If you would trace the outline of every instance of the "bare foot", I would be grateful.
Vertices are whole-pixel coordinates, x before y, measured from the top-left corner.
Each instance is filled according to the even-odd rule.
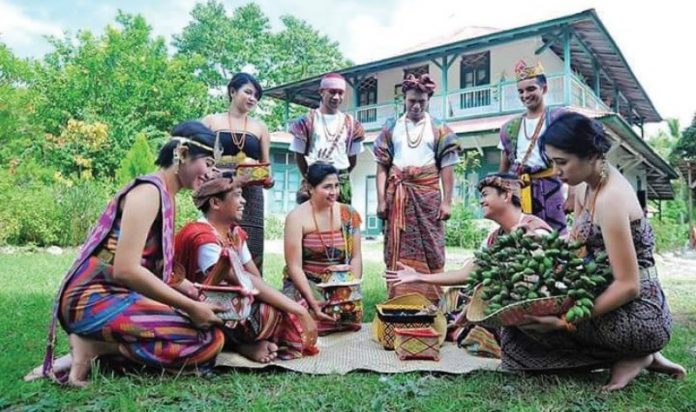
[[[276,359],[277,356],[278,346],[274,343],[265,340],[249,344],[240,344],[234,349],[239,353],[250,360],[261,363],[268,363]]]
[[[72,350],[73,357],[68,380],[70,385],[82,388],[88,385],[87,379],[93,360],[101,355],[119,353],[119,344],[111,342],[101,342],[85,338],[75,334],[70,334],[69,339]]]
[[[653,354],[653,360],[651,364],[647,367],[648,370],[653,372],[666,374],[675,379],[682,379],[686,377],[686,370],[680,365],[673,362],[669,360],[665,357],[659,352]]]
[[[647,355],[645,357],[621,360],[616,362],[611,369],[611,378],[609,383],[601,388],[603,389],[601,390],[610,391],[620,390],[630,383],[640,372],[651,364],[653,360],[653,355]]]
[[[53,369],[54,373],[58,373],[67,371],[70,369],[72,362],[72,356],[70,353],[59,358],[54,361]],[[26,382],[30,382],[44,377],[43,372],[43,363],[35,368],[22,379]]]

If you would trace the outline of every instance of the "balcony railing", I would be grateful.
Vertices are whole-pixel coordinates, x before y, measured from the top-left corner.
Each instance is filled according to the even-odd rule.
[[[470,118],[523,111],[524,108],[518,97],[516,81],[505,81],[494,85],[487,85],[451,91],[443,99],[443,95],[435,95],[431,98],[429,112],[435,117],[447,120],[459,120]],[[403,102],[394,100],[389,102],[359,107],[351,112],[361,122],[366,130],[375,130],[382,126],[386,120],[397,115],[401,115],[403,111]],[[570,105],[597,110],[610,110],[607,106],[598,98],[590,88],[574,75],[570,77]],[[549,106],[557,106],[564,105],[565,86],[564,75],[548,75],[548,92],[545,97],[545,103]]]

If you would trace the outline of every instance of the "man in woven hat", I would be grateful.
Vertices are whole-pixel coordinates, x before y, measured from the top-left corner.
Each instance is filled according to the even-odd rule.
[[[513,172],[528,184],[521,192],[522,212],[533,214],[544,220],[552,227],[562,233],[566,232],[566,222],[564,204],[563,183],[553,174],[553,168],[541,149],[540,137],[550,123],[563,113],[564,109],[548,109],[544,103],[544,97],[549,89],[543,68],[540,63],[535,66],[529,66],[521,59],[514,68],[519,96],[526,110],[524,114],[509,121],[501,127],[499,147],[502,151],[501,155],[500,172]]]
[[[223,328],[226,338],[233,343],[234,349],[246,357],[257,362],[267,363],[279,357],[286,359],[303,356],[303,349],[313,347],[317,337],[317,327],[309,312],[303,305],[288,298],[265,282],[260,276],[246,244],[246,234],[239,224],[244,212],[245,201],[242,195],[243,182],[234,180],[232,172],[223,172],[206,181],[194,194],[194,204],[205,215],[196,222],[192,222],[184,226],[175,238],[175,257],[177,264],[184,268],[187,283],[195,282],[205,284],[211,283],[208,277],[217,272],[215,267],[229,262],[229,274],[224,274],[224,282],[230,284],[250,282],[259,293],[250,310],[250,317],[247,321]],[[241,282],[243,277],[248,282]]]
[[[450,216],[454,177],[453,166],[458,163],[460,149],[454,133],[445,123],[431,117],[428,112],[429,101],[435,90],[436,86],[426,73],[419,77],[409,74],[402,83],[406,113],[401,117],[388,120],[374,143],[373,153],[377,163],[376,181],[378,198],[378,216],[386,221],[384,257],[387,269],[396,270],[398,262],[411,266],[423,274],[443,272],[445,260],[444,223]],[[416,292],[436,303],[442,293],[439,287],[426,284],[414,284],[388,288],[390,297]]]
[[[303,177],[306,175],[308,166],[318,161],[332,164],[339,172],[340,191],[338,201],[345,204],[351,204],[351,194],[350,173],[356,164],[358,154],[363,151],[364,127],[351,115],[340,111],[339,107],[343,101],[346,88],[346,81],[340,74],[331,73],[322,77],[319,89],[321,99],[319,108],[310,110],[309,113],[299,118],[290,125],[289,131],[293,136],[293,140],[290,146],[290,151],[294,152],[298,167]],[[302,187],[298,193],[298,204],[307,199],[309,187],[303,179]]]
[[[553,229],[545,222],[536,216],[522,213],[520,195],[523,183],[515,174],[496,173],[487,176],[479,182],[478,188],[481,195],[480,203],[485,218],[497,223],[498,227],[490,232],[482,244],[482,248],[491,247],[499,236],[510,233],[521,226],[527,231],[539,235],[549,234]],[[500,357],[500,349],[495,340],[493,332],[479,328],[471,331],[471,325],[466,322],[464,310],[469,300],[468,292],[453,287],[447,293],[442,303],[447,310],[447,316],[450,331],[447,335],[474,354],[482,356]],[[399,263],[398,271],[387,271],[385,277],[388,283],[396,286],[420,282],[441,286],[457,286],[465,283],[470,273],[476,268],[472,258],[462,268],[432,275],[420,273],[411,267]]]
[[[484,217],[497,223],[498,227],[491,231],[482,244],[482,247],[491,247],[499,236],[510,233],[520,227],[524,227],[526,231],[541,235],[549,234],[553,229],[543,220],[533,215],[522,213],[520,196],[523,183],[515,174],[495,173],[487,176],[479,182],[478,188],[481,195],[480,203]],[[386,277],[388,282],[392,282],[398,285],[419,281],[439,285],[460,285],[464,283],[473,267],[473,260],[467,263],[463,268],[433,275],[421,274],[415,269],[402,263],[398,264],[400,271],[387,271]]]

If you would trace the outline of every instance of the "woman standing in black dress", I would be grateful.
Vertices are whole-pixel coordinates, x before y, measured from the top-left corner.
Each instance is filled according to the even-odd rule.
[[[250,116],[250,112],[255,108],[264,91],[255,77],[246,73],[236,73],[227,85],[227,90],[230,104],[227,112],[208,115],[203,118],[202,122],[217,134],[223,149],[222,158],[217,161],[217,168],[233,168],[242,164],[269,163],[270,137],[266,125],[261,121]],[[264,220],[264,200],[262,186],[251,185],[243,188],[243,196],[246,200],[242,224],[243,229],[247,232],[248,238],[247,242],[255,263],[261,274],[263,272]],[[263,186],[267,189],[273,186],[273,179],[268,179]]]

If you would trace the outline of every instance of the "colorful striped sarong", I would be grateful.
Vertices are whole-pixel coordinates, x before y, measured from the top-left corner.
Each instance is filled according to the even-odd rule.
[[[445,261],[444,225],[439,218],[441,199],[438,168],[434,165],[422,167],[410,167],[402,170],[395,166],[391,167],[387,185],[386,201],[389,206],[385,240],[384,257],[388,269],[396,270],[398,261],[412,267],[420,273],[426,274],[443,272]],[[417,283],[389,287],[389,298],[410,293],[419,293],[435,303],[439,302],[442,292],[439,286]]]
[[[132,361],[149,366],[175,370],[185,367],[194,367],[202,371],[210,371],[214,365],[215,358],[222,348],[224,341],[224,336],[219,328],[204,330],[196,328],[187,316],[171,307],[146,297],[114,283],[112,279],[113,266],[93,256],[79,269],[72,281],[68,284],[61,300],[61,322],[68,333],[74,333],[89,339],[106,342],[117,342],[121,344],[122,354]]]
[[[278,358],[284,360],[294,359],[313,354],[314,348],[304,348],[301,336],[303,329],[296,315],[284,313],[270,305],[258,301],[253,303],[250,315],[245,321],[239,323],[233,328],[222,328],[231,343],[252,343],[266,340],[276,343],[278,347]]]
[[[43,374],[61,383],[67,383],[67,374],[53,372],[53,360],[57,321],[69,334],[73,333],[99,341],[120,343],[124,355],[137,363],[177,370],[183,367],[194,367],[204,371],[213,367],[216,356],[222,348],[225,338],[219,329],[203,330],[195,327],[188,317],[177,310],[148,298],[116,282],[113,277],[113,254],[108,245],[115,239],[117,243],[120,232],[120,204],[125,195],[137,184],[153,184],[160,191],[161,211],[150,230],[143,251],[141,264],[165,282],[170,282],[173,269],[173,243],[174,209],[170,202],[171,198],[159,176],[151,175],[138,178],[119,192],[109,204],[92,230],[60,287],[54,308],[54,316],[49,332],[48,342],[44,363]]]

